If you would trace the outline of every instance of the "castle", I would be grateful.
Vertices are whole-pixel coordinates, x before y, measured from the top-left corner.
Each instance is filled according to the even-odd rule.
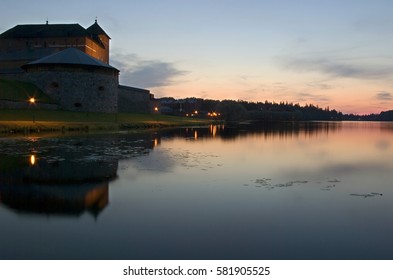
[[[100,27],[96,20],[91,26],[86,29],[78,24],[42,24],[18,25],[0,34],[0,78],[10,79],[32,83],[55,101],[60,109],[74,111],[97,112],[104,112],[111,113],[120,111],[125,112],[151,112],[153,107],[152,103],[154,99],[153,95],[148,90],[119,85],[119,70],[109,65],[110,36]]]

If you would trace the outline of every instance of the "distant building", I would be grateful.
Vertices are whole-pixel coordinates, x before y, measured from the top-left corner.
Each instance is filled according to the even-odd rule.
[[[21,66],[33,61],[68,48],[76,48],[93,57],[109,65],[109,48],[110,38],[102,28],[98,24],[96,20],[95,23],[86,29],[78,24],[44,24],[40,24],[18,25],[0,34],[0,73],[8,73],[21,72]]]

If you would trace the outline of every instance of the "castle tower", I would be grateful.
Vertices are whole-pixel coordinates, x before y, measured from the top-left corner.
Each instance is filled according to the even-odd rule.
[[[112,113],[117,112],[117,95],[119,70],[95,58],[76,48],[69,48],[49,56],[45,57],[22,66],[26,72],[24,76],[26,80],[34,84],[53,99],[62,109],[71,111],[98,112]]]
[[[91,35],[94,41],[99,42],[101,45],[103,49],[101,53],[97,54],[101,57],[97,59],[99,59],[108,64],[109,64],[109,49],[110,39],[111,39],[105,31],[101,28],[97,22],[97,18],[94,24],[93,24],[89,27],[86,29]]]

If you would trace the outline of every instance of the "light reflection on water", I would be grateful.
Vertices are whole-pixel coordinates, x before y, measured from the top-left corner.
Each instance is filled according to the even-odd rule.
[[[0,204],[0,220],[2,224],[2,242],[0,258],[5,259],[258,259],[393,259],[391,251],[393,227],[390,215],[393,209],[392,197],[393,167],[393,123],[330,123],[311,123],[226,126],[213,126],[201,128],[185,128],[144,133],[56,138],[0,139]]]

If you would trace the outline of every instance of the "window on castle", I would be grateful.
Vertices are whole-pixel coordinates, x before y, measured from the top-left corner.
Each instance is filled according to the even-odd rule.
[[[82,106],[82,104],[78,102],[76,102],[75,104],[74,102],[74,107],[79,108],[83,107]]]
[[[105,87],[103,86],[99,86],[98,89],[100,91],[104,91],[105,89]]]

